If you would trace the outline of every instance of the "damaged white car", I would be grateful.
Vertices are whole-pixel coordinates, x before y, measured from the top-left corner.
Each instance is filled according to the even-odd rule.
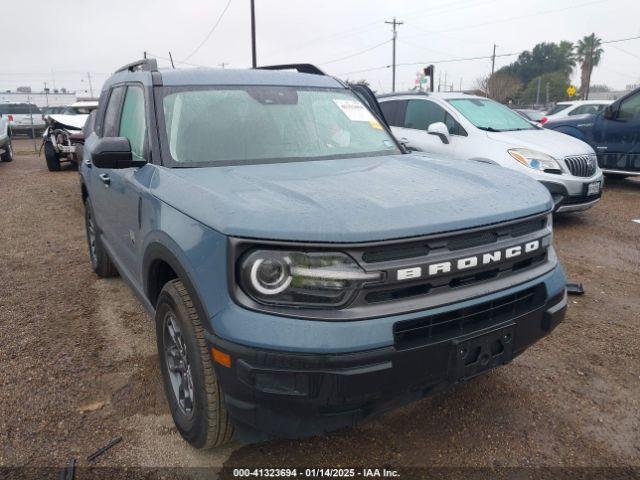
[[[47,166],[49,171],[60,171],[62,162],[67,161],[77,164],[80,158],[79,152],[84,142],[83,128],[91,112],[98,108],[98,101],[82,101],[73,104],[66,108],[64,114],[52,114],[45,117],[47,126],[43,134],[43,147]]]

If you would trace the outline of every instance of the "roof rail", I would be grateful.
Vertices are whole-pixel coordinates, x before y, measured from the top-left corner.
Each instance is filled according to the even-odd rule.
[[[381,98],[395,96],[404,96],[421,95],[428,96],[433,92],[417,91],[405,91],[401,92],[398,92],[388,93],[377,95],[378,98]]]
[[[257,69],[274,70],[295,70],[301,73],[320,75],[326,76],[327,74],[314,65],[310,64],[303,63],[301,64],[287,64],[277,65],[263,66],[257,67]]]
[[[157,62],[155,58],[146,58],[128,64],[116,70],[115,73],[119,72],[128,71],[132,72],[137,70],[154,72],[158,72]]]

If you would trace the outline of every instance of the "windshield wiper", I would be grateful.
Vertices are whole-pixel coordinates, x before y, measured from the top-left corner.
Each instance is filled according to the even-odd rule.
[[[478,126],[477,128],[485,131],[492,132],[502,132],[503,130],[496,129],[492,127],[484,127]]]

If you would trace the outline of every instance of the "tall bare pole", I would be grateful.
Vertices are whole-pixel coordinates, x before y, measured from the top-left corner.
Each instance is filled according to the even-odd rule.
[[[256,39],[255,16],[255,4],[254,0],[251,0],[250,5],[251,3],[251,26],[252,48],[252,68],[257,68],[256,44]]]
[[[396,46],[397,30],[397,26],[404,24],[402,21],[397,21],[394,16],[393,21],[385,21],[386,24],[390,24],[393,28],[392,47],[392,92],[395,92],[396,76]]]
[[[495,43],[493,47],[492,62],[492,67],[491,74],[493,77],[495,67],[496,49],[496,45]]]
[[[593,49],[594,45],[593,42],[595,42],[595,33],[593,36],[593,40],[591,44],[589,56],[589,67],[587,83],[585,95],[584,101],[589,99],[590,87],[591,76],[593,68]]]

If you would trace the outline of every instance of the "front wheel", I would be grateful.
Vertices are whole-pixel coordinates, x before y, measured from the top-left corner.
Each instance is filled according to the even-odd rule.
[[[45,157],[48,170],[52,172],[61,170],[60,159],[58,154],[55,150],[53,145],[49,140],[45,144],[44,149]]]
[[[222,445],[230,441],[233,435],[233,426],[229,418],[218,383],[200,319],[189,293],[181,281],[176,279],[166,283],[160,293],[155,316],[157,343],[164,386],[171,413],[175,424],[182,437],[194,447],[204,449]]]
[[[13,161],[13,150],[11,141],[9,138],[7,145],[5,146],[5,150],[0,157],[1,162],[9,162]]]

